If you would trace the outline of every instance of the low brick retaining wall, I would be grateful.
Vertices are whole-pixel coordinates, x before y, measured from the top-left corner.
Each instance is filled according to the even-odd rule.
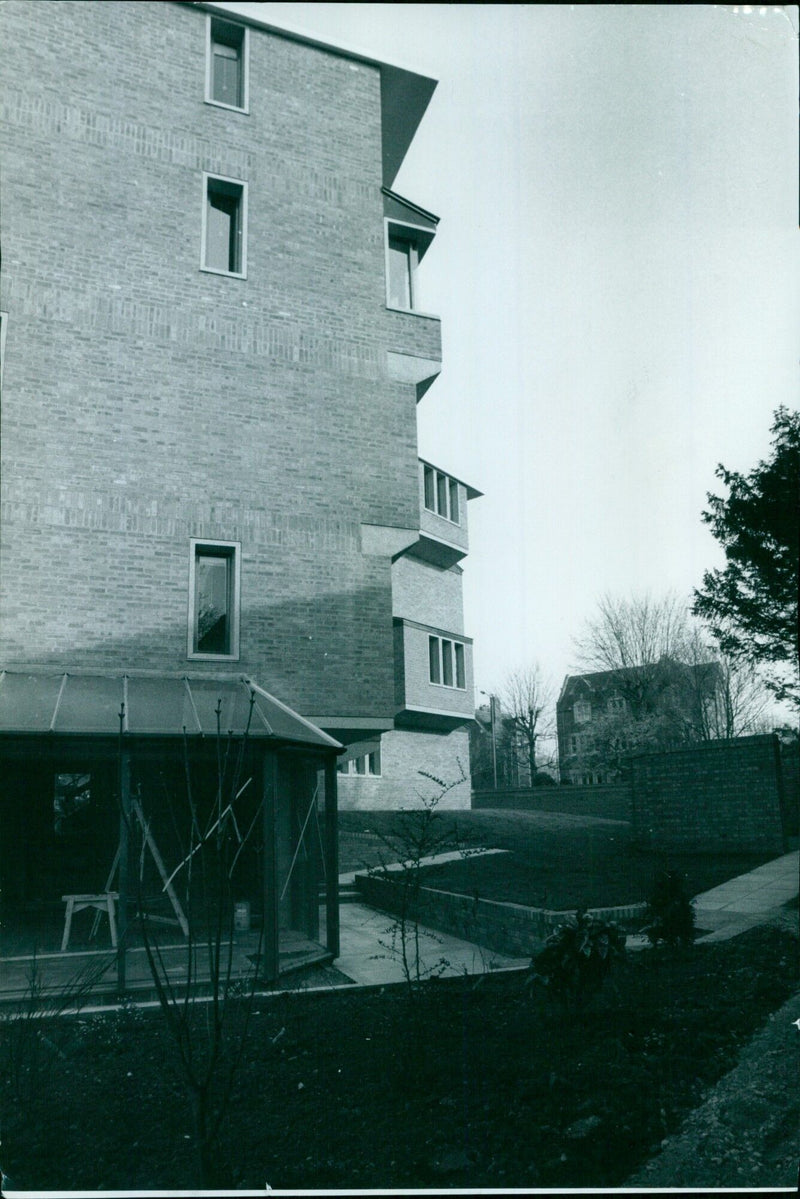
[[[467,940],[493,951],[513,956],[530,956],[553,930],[574,914],[574,909],[560,912],[479,898],[425,887],[420,889],[418,911],[410,913],[410,917],[435,930]],[[364,903],[395,915],[400,911],[400,888],[398,883],[375,874],[355,874],[355,885]],[[617,921],[643,918],[646,904],[642,903],[621,907],[589,910],[594,915]]]

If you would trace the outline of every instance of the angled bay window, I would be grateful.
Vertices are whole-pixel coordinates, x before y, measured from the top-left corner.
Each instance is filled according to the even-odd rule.
[[[189,593],[190,598],[188,653],[189,658],[205,657],[238,659],[239,653],[240,560],[238,542],[208,542],[193,540],[191,544]]]
[[[424,464],[424,498],[425,508],[457,524],[460,524],[459,511],[458,481],[427,464]]]
[[[247,27],[208,16],[207,26],[207,58],[205,99],[209,103],[246,112],[248,107],[248,32]]]
[[[433,240],[438,222],[437,217],[386,188],[383,188],[386,249],[386,301],[387,307],[404,311],[417,311],[421,308],[418,279],[419,264]]]
[[[204,200],[202,230],[202,248],[201,269],[243,278],[246,277],[247,191],[246,182],[203,173],[203,194]]]
[[[432,684],[466,690],[465,651],[464,644],[447,638],[429,636],[429,679]]]

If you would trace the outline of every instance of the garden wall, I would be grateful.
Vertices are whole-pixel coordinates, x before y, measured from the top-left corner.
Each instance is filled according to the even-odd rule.
[[[530,956],[541,944],[547,935],[566,920],[568,914],[510,903],[505,903],[446,892],[431,888],[420,888],[419,901],[409,919],[417,918],[420,924],[474,943],[488,950],[513,956]],[[356,874],[355,884],[364,902],[371,906],[396,915],[400,912],[401,885],[375,874]],[[644,903],[619,908],[596,910],[596,914],[619,920],[641,917],[644,912]]]
[[[527,788],[510,788],[472,791],[472,809],[510,809],[523,811],[554,812],[622,820],[631,820],[631,793],[628,784],[609,786],[585,786],[579,785]]]
[[[644,847],[714,852],[745,851],[781,854],[785,850],[793,801],[796,811],[796,783],[794,802],[791,795],[791,779],[787,770],[786,787],[782,777],[780,747],[777,737],[772,734],[693,744],[687,748],[636,756],[631,759],[634,834],[638,843]]]

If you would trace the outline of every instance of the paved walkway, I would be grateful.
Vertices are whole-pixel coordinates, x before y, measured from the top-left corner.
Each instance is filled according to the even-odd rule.
[[[709,929],[708,934],[697,939],[699,943],[728,939],[753,926],[767,921],[778,914],[781,908],[798,895],[800,879],[800,851],[794,851],[699,895],[695,899],[696,926],[700,929]]]
[[[405,981],[398,927],[392,915],[359,903],[348,903],[340,905],[340,954],[335,960],[335,967],[359,984],[383,984]],[[528,966],[530,958],[513,958],[420,925],[419,932],[420,973],[426,978],[431,972],[444,977],[468,974],[481,974],[496,970]],[[422,859],[420,865],[429,865],[463,858],[463,854],[456,850]],[[355,871],[339,875],[339,887],[353,887]],[[470,850],[470,856],[504,853],[509,851],[493,849]],[[401,870],[402,864],[388,865],[388,870]]]
[[[401,949],[396,923],[391,915],[356,902],[340,906],[340,953],[334,963],[337,969],[359,984],[383,984],[403,981],[405,977],[401,959]],[[426,976],[429,970],[444,976],[487,973],[499,969],[529,966],[530,957],[512,958],[455,937],[420,926],[420,953],[421,973]]]
[[[696,927],[706,931],[697,943],[727,939],[776,917],[783,906],[797,896],[800,888],[800,852],[794,851],[695,897]],[[404,977],[395,925],[392,916],[359,903],[345,903],[340,908],[340,954],[334,965],[357,984],[381,984],[402,981]],[[530,957],[514,958],[421,926],[420,931],[420,957],[423,973],[431,969],[444,975],[480,974],[500,969],[519,968],[529,965]],[[630,949],[645,948],[650,944],[644,936],[633,936],[626,940]],[[353,885],[353,873],[340,876],[340,885]]]

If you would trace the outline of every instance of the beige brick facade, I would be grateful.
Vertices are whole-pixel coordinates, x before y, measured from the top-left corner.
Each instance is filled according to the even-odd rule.
[[[387,67],[253,26],[249,30],[249,111],[232,111],[205,102],[207,11],[181,3],[9,3],[2,9],[3,79],[2,311],[7,312],[3,379],[0,664],[92,669],[192,670],[187,654],[190,539],[237,543],[241,568],[240,655],[214,668],[251,676],[301,713],[331,717],[333,735],[390,728],[397,712],[394,615],[462,632],[460,571],[436,569],[365,545],[365,526],[413,539],[421,520],[415,384],[390,371],[390,355],[436,362],[442,357],[438,319],[386,308],[384,205],[387,113],[381,109]],[[247,278],[201,271],[205,174],[241,181],[247,185]],[[471,677],[467,694],[455,696],[453,714],[472,715]],[[398,771],[425,755],[397,755]],[[429,730],[417,744],[438,753]]]

